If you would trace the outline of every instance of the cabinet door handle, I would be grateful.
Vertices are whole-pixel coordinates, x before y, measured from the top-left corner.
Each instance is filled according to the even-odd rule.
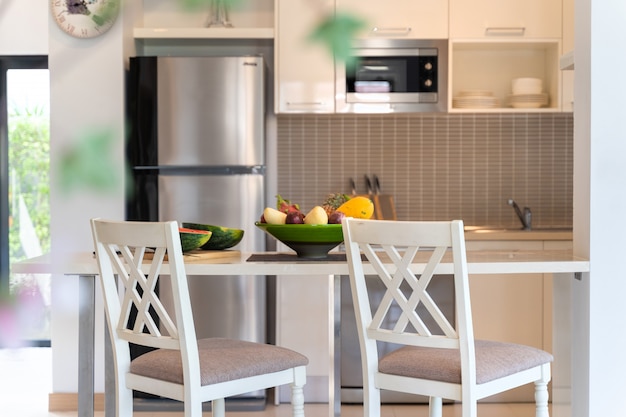
[[[380,36],[389,36],[408,35],[412,31],[412,27],[374,27],[370,30],[372,34]]]
[[[524,36],[525,32],[525,27],[487,27],[485,30],[485,36]]]
[[[286,102],[287,106],[302,106],[309,107],[322,106],[326,103],[322,102]]]

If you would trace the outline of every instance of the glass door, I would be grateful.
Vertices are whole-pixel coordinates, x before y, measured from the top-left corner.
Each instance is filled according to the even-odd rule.
[[[10,266],[14,262],[46,253],[50,248],[49,222],[50,218],[49,189],[49,75],[47,67],[47,57],[0,57],[0,165],[1,169],[0,194],[0,296],[5,312],[14,323],[14,334],[7,336],[13,340],[0,340],[0,344],[11,345],[18,341],[29,345],[50,346],[49,318],[50,298],[50,276],[41,274],[12,274]]]

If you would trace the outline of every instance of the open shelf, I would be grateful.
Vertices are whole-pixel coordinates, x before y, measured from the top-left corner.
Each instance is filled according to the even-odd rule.
[[[135,39],[274,39],[274,28],[134,28],[133,34]]]
[[[451,42],[450,53],[450,74],[449,111],[454,112],[552,112],[561,110],[560,97],[560,73],[559,63],[560,39],[538,39],[530,40],[526,39],[517,41],[508,40],[504,41],[462,40]],[[547,106],[538,108],[515,108],[509,107],[507,98],[511,93],[511,80],[520,77],[535,77],[543,80],[543,91],[549,95],[549,102]],[[500,100],[501,107],[490,109],[452,108],[452,99],[465,90],[487,90]]]

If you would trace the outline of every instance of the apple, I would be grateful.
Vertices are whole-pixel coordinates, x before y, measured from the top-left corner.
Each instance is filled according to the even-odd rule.
[[[266,207],[263,212],[263,216],[267,224],[285,224],[286,220],[287,214],[280,211],[271,207]]]
[[[305,215],[304,219],[304,223],[309,225],[328,224],[328,216],[325,210],[320,206],[315,206]]]

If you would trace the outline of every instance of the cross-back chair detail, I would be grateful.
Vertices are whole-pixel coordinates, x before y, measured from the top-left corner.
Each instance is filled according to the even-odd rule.
[[[430,396],[430,417],[441,417],[443,398],[461,401],[463,417],[476,417],[477,409],[476,403],[479,399],[529,383],[535,383],[536,417],[548,417],[548,387],[552,355],[537,348],[514,344],[474,339],[470,300],[468,271],[462,221],[428,222],[384,221],[347,218],[342,222],[362,360],[364,387],[364,416],[369,417],[380,417],[380,389]],[[452,274],[454,281],[454,318],[449,320],[437,302],[429,295],[428,286],[440,276]],[[363,267],[368,262],[386,289],[378,305],[371,305]],[[378,340],[403,346],[379,359],[377,344]]]
[[[196,336],[177,222],[126,222],[92,219],[91,223],[108,325],[113,351],[116,392],[116,417],[131,417],[133,413],[132,389],[184,402],[184,417],[202,417],[202,402],[211,401],[214,416],[223,417],[225,413],[224,398],[291,383],[293,412],[295,417],[304,417],[303,387],[305,383],[308,358],[298,353],[281,347],[244,341],[216,338],[196,340]],[[174,311],[166,311],[156,290],[161,274],[169,274],[172,295]],[[131,361],[129,343],[156,348]]]
[[[121,303],[121,313],[117,327],[119,336],[125,340],[135,343],[139,337],[155,347],[177,346],[178,331],[175,323],[168,313],[155,292],[162,265],[166,257],[166,250],[162,247],[153,252],[149,271],[146,276],[141,269],[146,251],[144,247],[135,249],[128,246],[122,246],[110,244],[105,246],[106,251],[113,264],[119,282],[124,288],[124,297]],[[135,318],[131,315],[133,306],[138,310]],[[156,336],[153,343],[151,338],[145,336],[146,331],[151,335]]]
[[[377,339],[394,343],[400,341],[406,344],[409,338],[405,332],[409,323],[414,327],[416,335],[433,336],[432,330],[416,311],[419,305],[423,305],[447,337],[456,337],[456,330],[432,298],[428,292],[428,285],[431,281],[435,270],[446,252],[446,246],[438,246],[432,253],[422,274],[418,277],[410,268],[412,262],[419,250],[418,246],[405,249],[403,253],[394,245],[382,245],[380,251],[370,244],[364,244],[362,249],[367,258],[376,270],[386,288],[385,293],[373,316],[369,329],[370,336]],[[400,316],[397,320],[393,329],[386,329],[382,326],[391,310],[394,301],[401,310]],[[412,291],[408,299],[401,289],[403,282],[407,283]],[[393,263],[390,268],[386,267],[384,262],[385,257]]]

